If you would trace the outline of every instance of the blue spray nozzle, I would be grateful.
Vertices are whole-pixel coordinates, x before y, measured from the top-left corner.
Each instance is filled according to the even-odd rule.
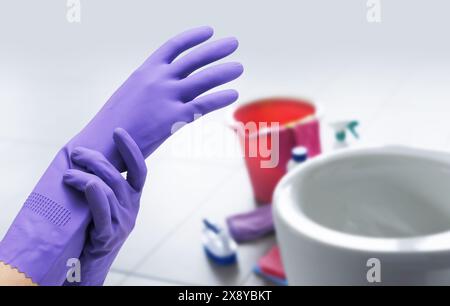
[[[356,128],[359,124],[359,122],[355,120],[353,121],[352,121],[347,125],[347,129],[352,133],[354,137],[358,139],[359,138],[359,134],[357,133]]]

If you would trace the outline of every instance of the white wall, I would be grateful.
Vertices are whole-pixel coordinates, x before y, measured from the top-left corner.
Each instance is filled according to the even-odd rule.
[[[82,0],[82,24],[69,24],[66,19],[66,1],[42,0],[0,0],[0,129],[0,137],[62,144],[88,120],[137,65],[168,37],[186,28],[206,24],[214,26],[218,37],[235,34],[242,44],[234,58],[243,62],[246,68],[245,76],[233,85],[241,91],[242,99],[268,93],[291,93],[311,96],[318,99],[326,86],[342,71],[372,62],[378,68],[361,73],[362,80],[375,72],[389,80],[392,69],[410,69],[419,63],[448,63],[449,42],[446,33],[450,25],[450,2],[443,0],[420,1],[406,0],[382,0],[382,23],[372,25],[366,21],[366,0],[294,0],[290,1],[234,0],[221,1],[201,0],[179,1],[138,1]]]

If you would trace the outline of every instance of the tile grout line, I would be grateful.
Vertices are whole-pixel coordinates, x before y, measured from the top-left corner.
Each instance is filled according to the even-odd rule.
[[[253,265],[250,270],[247,274],[248,275],[244,276],[242,282],[239,282],[239,286],[244,286],[245,284],[251,277],[254,274],[253,269]],[[268,246],[263,253],[263,254],[267,254],[268,251],[273,247],[278,244],[276,237],[276,233],[274,233],[275,237],[275,241],[274,242],[275,244]]]
[[[319,102],[321,100],[320,95],[322,95],[329,90],[332,85],[339,80],[340,80],[347,70],[346,68],[354,62],[350,61],[350,63],[348,62],[342,66],[336,71],[334,75],[329,78],[329,79],[324,81],[322,85],[321,85],[313,91],[312,96],[313,94],[316,100],[316,97]],[[318,102],[319,106],[320,105],[322,103]]]
[[[117,273],[124,274],[124,279],[117,284],[119,285],[123,285],[128,278],[133,277],[140,278],[151,281],[158,281],[163,282],[174,285],[187,286],[196,286],[200,284],[198,284],[180,281],[177,281],[167,278],[155,276],[150,276],[142,273],[130,272],[126,272],[125,270],[115,269],[111,269],[111,272]]]
[[[147,252],[145,254],[134,266],[129,269],[130,273],[136,273],[135,271],[150,257],[152,253],[153,253],[157,250],[169,239],[187,222],[191,219],[192,216],[204,206],[213,195],[218,188],[211,188],[211,192],[202,200],[200,204],[199,204],[187,214],[185,218],[181,221],[171,230],[162,238],[161,238],[159,242]],[[228,175],[226,176],[216,184],[217,187],[221,186],[227,180],[234,175],[235,175],[235,171],[233,171]],[[236,166],[232,168],[237,168]]]
[[[19,138],[1,137],[1,140],[5,142],[9,142],[9,143],[14,145],[17,144],[30,145],[43,147],[50,148],[50,147],[55,148],[61,148],[66,143],[62,144],[58,143],[49,141],[33,140],[25,138]]]
[[[381,115],[383,113],[383,109],[385,109],[389,102],[392,102],[392,101],[395,97],[405,86],[409,81],[413,80],[414,77],[418,75],[417,69],[410,69],[404,78],[398,82],[397,86],[393,89],[391,91],[389,95],[379,103],[379,105],[374,112],[374,113],[369,120],[368,128],[369,126],[373,127],[376,120],[376,117]],[[419,69],[423,71],[423,65],[421,65]],[[369,127],[367,133],[370,133],[371,129]],[[395,103],[393,104],[397,105],[398,103],[393,102]]]

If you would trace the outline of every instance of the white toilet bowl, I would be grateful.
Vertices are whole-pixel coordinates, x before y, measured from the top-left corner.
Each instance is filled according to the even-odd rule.
[[[450,157],[446,154],[401,147],[383,147],[366,149],[348,150],[316,158],[290,172],[277,186],[274,198],[274,217],[278,241],[289,284],[294,285],[358,285],[377,284],[380,280],[382,285],[409,284],[450,284]]]

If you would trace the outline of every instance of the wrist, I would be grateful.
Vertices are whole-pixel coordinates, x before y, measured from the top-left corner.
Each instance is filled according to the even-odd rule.
[[[63,174],[71,165],[67,150],[63,148],[57,155],[42,177],[16,217],[4,238],[0,243],[0,260],[23,273],[39,285],[62,285],[67,270],[66,263],[69,258],[78,258],[83,248],[86,228],[90,220],[89,211],[85,203],[84,197],[65,186],[62,180]]]

